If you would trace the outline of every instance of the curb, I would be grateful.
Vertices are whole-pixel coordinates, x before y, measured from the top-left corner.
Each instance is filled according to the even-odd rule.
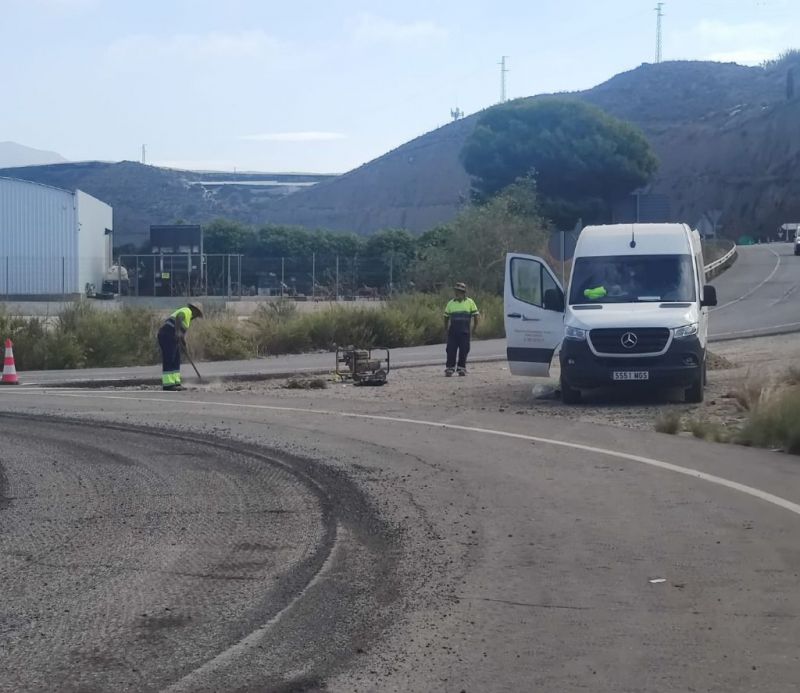
[[[76,388],[97,389],[115,387],[132,387],[148,385],[156,386],[160,384],[158,375],[150,377],[111,378],[104,379],[86,380],[77,379],[66,381],[35,383],[21,386],[32,388]],[[298,376],[323,376],[331,373],[331,369],[315,368],[300,368],[286,371],[263,373],[235,373],[203,377],[203,383],[212,383],[217,381],[236,382],[248,381],[253,382],[286,379]],[[443,365],[441,360],[423,361],[392,365],[391,370],[397,370],[438,366]],[[506,355],[478,357],[470,360],[471,363],[488,363],[506,361]],[[196,384],[196,380],[192,378],[191,383]]]

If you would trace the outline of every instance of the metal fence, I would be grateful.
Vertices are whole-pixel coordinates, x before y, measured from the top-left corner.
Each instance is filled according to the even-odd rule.
[[[253,257],[242,255],[121,255],[116,263],[127,272],[127,285],[123,285],[123,293],[133,296],[217,296],[224,297],[267,296],[306,300],[335,300],[378,299],[409,286],[406,276],[409,262],[406,257],[389,253],[378,256],[317,255],[274,257]]]

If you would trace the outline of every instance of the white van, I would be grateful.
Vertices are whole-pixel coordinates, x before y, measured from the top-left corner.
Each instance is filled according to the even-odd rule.
[[[513,375],[548,376],[554,351],[560,346],[561,395],[564,403],[578,403],[582,390],[630,385],[654,388],[683,387],[686,401],[701,402],[706,378],[706,347],[708,331],[708,307],[717,304],[715,287],[705,286],[705,273],[699,234],[684,224],[631,224],[584,227],[577,244],[566,302],[562,286],[548,265],[538,257],[511,253],[506,258],[504,302],[508,365]]]

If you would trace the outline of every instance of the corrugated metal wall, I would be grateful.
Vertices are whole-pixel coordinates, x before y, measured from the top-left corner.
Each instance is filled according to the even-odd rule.
[[[0,295],[54,295],[80,293],[83,289],[79,286],[78,225],[75,197],[73,193],[33,183],[11,179],[0,178]]]

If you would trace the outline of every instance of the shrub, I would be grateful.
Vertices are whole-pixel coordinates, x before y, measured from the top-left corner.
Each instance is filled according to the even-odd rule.
[[[204,319],[193,322],[188,338],[189,346],[194,359],[209,361],[246,359],[257,356],[255,341],[240,328],[237,319],[223,318],[221,319]]]
[[[761,380],[749,376],[737,385],[728,395],[728,396],[736,401],[740,408],[746,411],[752,411],[758,404],[769,390],[768,384]]]
[[[729,437],[722,425],[701,419],[693,419],[688,424],[689,431],[698,439],[722,443],[728,441]]]
[[[773,392],[771,396],[762,398],[754,408],[739,434],[738,442],[747,445],[772,448],[780,448],[791,454],[800,454],[800,389],[794,388],[779,393]]]
[[[677,434],[681,429],[681,415],[675,411],[669,411],[659,415],[655,422],[655,430],[658,432],[673,435]]]

